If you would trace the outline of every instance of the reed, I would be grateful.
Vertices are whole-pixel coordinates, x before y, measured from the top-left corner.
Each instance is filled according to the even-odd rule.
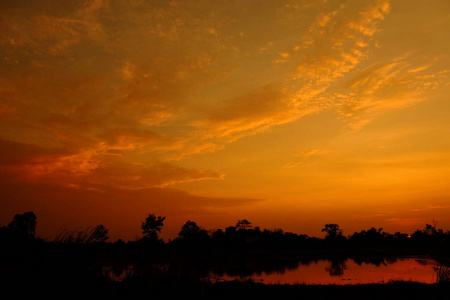
[[[450,282],[450,268],[449,266],[441,265],[440,266],[436,268],[436,283],[446,283]]]
[[[86,244],[92,242],[92,236],[94,229],[90,227],[89,227],[84,230],[75,230],[73,231],[63,230],[55,237],[54,242],[61,243],[73,243]]]

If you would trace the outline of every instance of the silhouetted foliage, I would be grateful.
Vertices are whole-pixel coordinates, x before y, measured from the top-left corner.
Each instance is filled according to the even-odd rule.
[[[159,236],[159,234],[161,231],[164,224],[165,217],[158,216],[157,218],[154,214],[149,214],[141,226],[142,232],[144,236],[144,238],[149,240],[154,241],[158,240]]]
[[[450,281],[450,266],[440,265],[440,266],[436,268],[436,282],[441,284],[444,283],[448,284]]]
[[[366,231],[367,230],[363,230],[360,232],[355,232],[351,237],[351,241],[361,246],[378,246],[382,245],[385,243],[385,239],[387,235],[383,230],[382,228],[377,229],[373,227],[372,228]]]
[[[225,234],[223,230],[221,229],[216,229],[218,230],[214,230],[211,235],[214,240],[222,240],[224,238]]]
[[[231,236],[235,234],[237,230],[238,229],[234,226],[230,226],[225,228],[225,233],[227,236]]]
[[[55,236],[54,242],[61,243],[85,243],[89,240],[90,234],[89,230],[75,230],[71,231],[65,230],[61,230],[63,231],[60,231],[56,237]]]
[[[200,228],[195,222],[188,220],[182,227],[178,235],[181,238],[189,238],[195,236],[199,233],[201,229]]]
[[[90,227],[83,230],[75,230],[71,231],[67,230],[63,230],[55,237],[54,241],[60,243],[75,243],[80,244],[99,243],[106,242],[107,239],[109,239],[108,234],[108,230],[104,225],[100,224],[94,228]]]
[[[324,228],[320,231],[325,232],[326,232],[326,239],[336,239],[342,237],[343,237],[343,230],[340,229],[338,224],[331,223],[329,224],[325,224]]]
[[[194,221],[188,220],[182,227],[178,235],[178,237],[175,241],[176,245],[186,249],[201,249],[205,250],[209,248],[209,244],[212,238],[211,238],[206,230],[200,228]]]
[[[449,243],[450,232],[445,233],[442,229],[437,229],[435,225],[426,224],[424,229],[420,230],[416,230],[411,236],[412,242],[420,246],[433,246],[444,243]]]
[[[107,242],[105,241],[109,239],[108,233],[109,231],[104,225],[100,224],[101,225],[96,226],[91,234],[90,239],[93,242]]]
[[[16,214],[13,219],[8,225],[8,229],[10,229],[13,233],[24,236],[28,236],[35,237],[36,225],[37,223],[36,218],[37,220],[36,215],[32,212],[26,212],[22,214]]]
[[[251,222],[247,221],[249,220],[244,219],[242,220],[238,220],[237,224],[236,222],[236,227],[238,230],[242,229],[244,230],[252,228]]]

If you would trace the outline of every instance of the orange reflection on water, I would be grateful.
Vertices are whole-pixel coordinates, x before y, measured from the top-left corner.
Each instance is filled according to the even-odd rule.
[[[342,285],[355,284],[378,283],[386,283],[392,280],[411,281],[431,284],[436,282],[436,273],[435,269],[439,266],[433,259],[405,258],[399,258],[391,261],[386,260],[379,264],[363,262],[358,262],[352,259],[340,260],[319,260],[304,264],[300,264],[296,269],[287,269],[283,272],[275,272],[268,274],[264,272],[246,277],[228,276],[223,276],[222,280],[235,280],[233,279],[246,280],[251,279],[256,282],[260,282],[268,284],[329,284]]]

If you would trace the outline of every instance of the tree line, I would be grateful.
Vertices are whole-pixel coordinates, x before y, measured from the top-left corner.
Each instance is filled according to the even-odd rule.
[[[307,248],[336,247],[366,247],[389,246],[393,247],[412,246],[426,246],[430,247],[443,246],[450,246],[450,231],[436,228],[436,222],[432,225],[426,223],[424,228],[415,230],[411,235],[399,232],[392,234],[386,232],[381,228],[371,228],[345,236],[343,231],[338,224],[332,223],[325,224],[321,231],[325,233],[325,238],[309,237],[308,235],[285,232],[281,229],[262,229],[258,226],[254,227],[251,222],[245,219],[237,221],[235,225],[223,229],[207,230],[198,226],[196,222],[189,220],[182,226],[176,238],[165,243],[160,237],[166,217],[150,214],[141,222],[142,237],[129,243],[136,243],[158,245],[169,245],[174,247],[198,249],[203,248],[250,248],[254,247],[277,248]],[[11,222],[6,226],[0,227],[0,240],[36,240],[37,216],[32,212],[26,212],[22,214],[16,214]],[[80,244],[103,243],[109,243],[109,230],[102,224],[80,231],[61,231],[52,242],[57,243],[76,243]],[[116,243],[121,244],[126,243],[119,239]]]

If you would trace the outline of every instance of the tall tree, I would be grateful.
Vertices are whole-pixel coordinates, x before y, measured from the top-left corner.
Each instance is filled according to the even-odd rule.
[[[154,241],[158,240],[158,236],[161,231],[164,224],[165,216],[163,217],[159,216],[157,217],[153,214],[149,214],[148,216],[142,224],[141,227],[144,237],[150,240]]]
[[[324,228],[320,231],[325,232],[326,232],[326,239],[335,239],[341,237],[343,237],[343,230],[340,229],[338,224],[334,224],[333,223],[329,224],[325,224]]]

